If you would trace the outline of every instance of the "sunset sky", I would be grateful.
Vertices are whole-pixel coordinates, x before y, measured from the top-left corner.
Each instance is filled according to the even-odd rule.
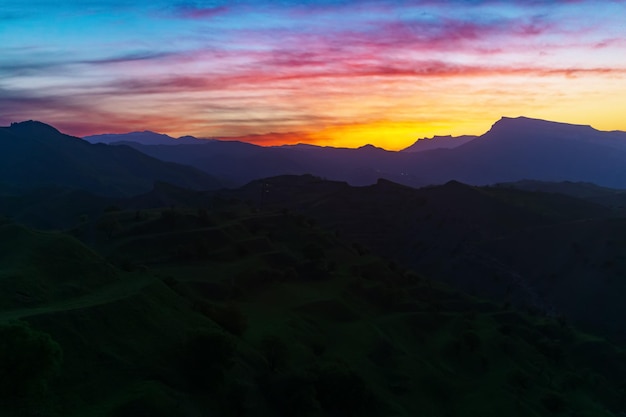
[[[242,137],[263,145],[300,142],[353,147],[371,143],[391,150],[407,146],[420,136],[482,134],[501,116],[525,116],[589,125],[604,130],[626,130],[626,1],[549,1],[545,0],[353,1],[347,0],[295,1],[258,1],[254,0],[177,2],[160,0],[0,0],[0,125],[28,119],[41,120],[75,136],[149,129],[174,136],[189,134],[201,137]]]

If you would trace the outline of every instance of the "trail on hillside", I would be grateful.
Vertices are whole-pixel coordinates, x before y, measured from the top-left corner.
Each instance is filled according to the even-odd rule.
[[[157,277],[137,277],[107,286],[94,293],[87,294],[82,296],[31,308],[22,308],[3,311],[0,311],[0,322],[4,322],[18,320],[39,315],[86,308],[109,303],[115,301],[131,296],[155,282]],[[124,278],[131,278],[133,274],[129,274]]]

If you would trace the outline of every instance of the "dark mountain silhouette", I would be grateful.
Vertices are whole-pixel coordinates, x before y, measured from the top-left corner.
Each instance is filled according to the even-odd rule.
[[[626,312],[622,302],[622,275],[626,273],[626,259],[620,255],[626,230],[626,220],[610,207],[563,194],[525,191],[504,187],[476,187],[452,181],[444,185],[414,189],[384,180],[367,187],[354,187],[342,182],[329,182],[310,176],[282,176],[253,182],[239,189],[219,192],[224,198],[235,197],[253,201],[266,210],[285,208],[315,218],[318,223],[350,241],[358,242],[374,252],[416,269],[433,278],[447,282],[473,294],[552,315],[562,315],[589,329],[603,332],[619,340],[626,340],[626,327],[613,319]],[[603,304],[592,311],[585,306]]]
[[[150,131],[145,131],[141,132],[134,132],[119,134],[103,134],[87,136],[83,137],[83,139],[91,143],[117,144],[122,143],[134,143],[146,145],[169,145],[192,144],[198,144],[200,140],[212,140],[210,139],[201,139],[191,136],[185,136],[178,138],[174,138],[168,135],[157,133]]]
[[[455,137],[449,135],[447,136],[435,136],[431,138],[420,138],[413,144],[406,148],[402,149],[402,152],[418,152],[437,149],[453,149],[469,142],[477,138],[479,136],[470,135],[466,135]]]
[[[495,184],[495,186],[513,188],[522,190],[564,194],[583,199],[591,199],[600,198],[611,195],[617,195],[626,194],[626,190],[622,190],[599,186],[595,184],[587,182],[574,182],[570,181],[554,182],[531,180],[521,180],[516,182],[506,183],[501,183]]]
[[[626,190],[601,187],[592,183],[567,181],[555,183],[551,182],[528,180],[516,181],[518,182],[496,184],[495,186],[512,188],[531,191],[539,191],[549,193],[559,193],[583,199],[609,207],[620,212],[626,213]]]
[[[101,144],[91,144],[81,139],[63,134],[49,125],[34,121],[27,121],[0,128],[0,181],[8,185],[21,188],[29,188],[49,186],[53,185],[81,189],[108,195],[129,195],[152,189],[154,181],[161,180],[188,187],[201,189],[218,188],[220,183],[205,173],[189,167],[168,163],[155,159],[126,146],[112,146]]]
[[[365,185],[374,183],[381,178],[412,186],[440,184],[453,180],[475,185],[482,185],[526,179],[546,181],[572,181],[592,182],[606,187],[626,188],[626,132],[600,132],[588,126],[573,125],[520,117],[516,118],[502,118],[485,134],[452,149],[441,148],[416,152],[392,152],[371,146],[353,149],[300,145],[277,147],[264,147],[238,142],[213,141],[200,147],[180,146],[174,148],[163,146],[130,145],[149,155],[167,161],[191,165],[212,175],[229,180],[232,185],[241,185],[254,179],[283,174],[311,174],[334,180],[346,181],[353,185]],[[442,139],[452,141],[458,139]]]
[[[421,184],[417,179],[409,177],[400,167],[410,165],[410,155],[387,151],[370,145],[358,149],[323,147],[304,145],[273,147],[263,147],[243,142],[229,141],[213,141],[202,145],[169,147],[163,146],[149,146],[129,143],[127,144],[148,155],[167,161],[190,165],[229,182],[234,186],[239,186],[258,178],[288,174],[312,174],[331,179],[345,180],[354,185],[368,185],[383,177],[403,183]]]
[[[447,153],[435,154],[419,154],[416,162],[426,163],[432,181],[439,182],[446,179],[456,179],[474,184],[487,184],[497,182],[516,181],[522,179],[534,179],[546,181],[584,181],[606,186],[619,187],[626,187],[626,170],[623,163],[626,157],[626,132],[602,132],[589,127],[531,119],[521,118],[502,118],[485,134],[478,139]],[[431,159],[441,167],[446,167],[436,172],[434,163],[428,163],[427,159]],[[445,172],[446,177],[441,176]]]
[[[244,184],[252,180],[264,177],[285,174],[303,174],[309,172],[309,167],[304,163],[292,158],[290,151],[277,148],[267,148],[243,142],[233,141],[211,141],[206,143],[171,147],[162,145],[151,146],[127,143],[130,146],[146,154],[164,161],[186,164],[202,170],[208,173],[212,173],[221,178],[229,185],[236,186]]]

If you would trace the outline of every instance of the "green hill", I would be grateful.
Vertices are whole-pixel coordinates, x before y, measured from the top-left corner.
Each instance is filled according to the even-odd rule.
[[[358,243],[369,250],[475,295],[552,315],[569,317],[589,329],[601,330],[616,339],[623,340],[626,329],[621,322],[614,319],[624,313],[621,301],[624,264],[621,241],[623,217],[611,207],[563,194],[519,190],[506,187],[473,187],[453,181],[444,185],[416,189],[381,180],[375,185],[364,187],[352,187],[344,183],[326,181],[310,176],[283,176],[254,182],[240,189],[219,192],[224,198],[237,197],[249,200],[266,209],[290,209],[314,218],[320,225],[336,232],[345,240]],[[591,311],[584,306],[599,305]]]
[[[8,309],[42,307],[49,304],[63,301],[67,298],[84,296],[105,286],[117,283],[120,279],[118,272],[107,262],[94,252],[72,237],[57,232],[37,232],[9,222],[0,225],[0,279],[2,283],[0,291],[0,307],[4,310]]]
[[[204,205],[109,211],[100,218],[88,219],[85,227],[94,229],[93,250],[63,233],[37,232],[5,221],[0,232],[2,250],[2,287],[9,296],[21,285],[37,297],[37,304],[15,304],[5,295],[0,328],[20,333],[8,324],[20,319],[23,346],[48,346],[44,371],[23,376],[38,383],[18,392],[20,398],[0,396],[5,415],[96,416],[185,416],[208,415],[241,416],[479,416],[613,416],[624,409],[624,350],[556,319],[524,313],[468,295],[371,253],[296,211],[266,206],[261,210],[238,199],[215,197]],[[0,356],[4,368],[24,357],[29,349],[11,350],[17,338],[2,341],[13,356]],[[338,183],[328,185],[344,196],[345,187]],[[62,361],[57,357],[55,345],[62,351]]]

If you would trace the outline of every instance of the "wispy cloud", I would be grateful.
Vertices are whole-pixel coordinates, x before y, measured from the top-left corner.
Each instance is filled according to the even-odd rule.
[[[585,102],[602,94],[626,93],[618,81],[626,79],[626,60],[622,18],[626,13],[626,4],[618,1],[478,0],[368,1],[334,0],[263,2],[259,0],[170,2],[166,0],[126,2],[115,0],[87,2],[83,9],[66,0],[51,8],[50,3],[36,0],[0,13],[2,43],[0,47],[0,123],[19,118],[45,117],[83,133],[97,133],[109,122],[118,125],[126,123],[129,130],[147,128],[173,134],[189,133],[202,136],[246,136],[254,132],[308,132],[330,126],[358,126],[370,122],[389,127],[419,115],[430,121],[445,117],[463,119],[471,117],[487,125],[502,112],[522,114],[525,105],[549,115],[545,109]]]
[[[173,13],[176,17],[191,19],[203,19],[201,20],[212,18],[227,13],[230,9],[224,5],[212,7],[205,7],[199,6],[194,3],[184,3],[182,4],[178,4],[172,7]]]
[[[149,61],[160,60],[164,58],[170,58],[179,54],[172,52],[152,52],[144,51],[142,52],[132,52],[121,54],[117,56],[111,56],[93,59],[79,61],[75,61],[74,63],[91,64],[97,65],[102,64],[116,64],[140,61]],[[71,62],[65,62],[69,64],[73,62]]]

